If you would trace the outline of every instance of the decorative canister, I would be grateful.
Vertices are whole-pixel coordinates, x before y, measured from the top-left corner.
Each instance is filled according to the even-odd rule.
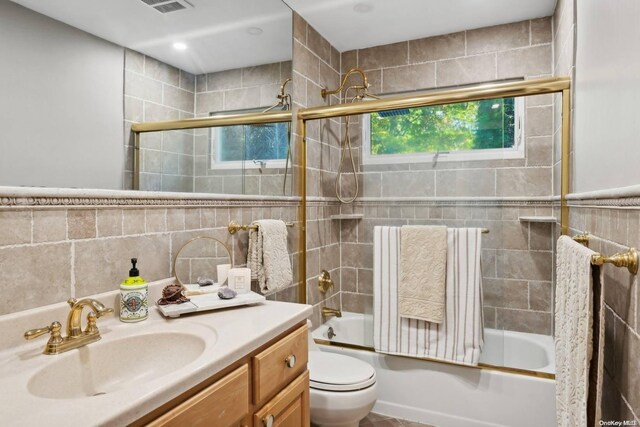
[[[145,280],[140,276],[139,271],[136,267],[137,259],[132,257],[131,261],[133,266],[129,273],[129,277],[120,284],[121,299],[120,304],[120,320],[124,322],[136,322],[144,320],[148,317],[148,286]]]

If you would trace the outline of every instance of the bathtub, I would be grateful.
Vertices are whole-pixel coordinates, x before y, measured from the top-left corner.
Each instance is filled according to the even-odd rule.
[[[373,347],[373,324],[371,316],[354,313],[343,313],[343,318],[332,318],[312,332],[312,336],[320,343],[331,341],[331,345],[320,345],[321,350],[349,355],[368,362],[376,369],[379,388],[379,397],[373,412],[443,427],[473,426],[510,426],[535,427],[555,425],[555,381],[549,377],[555,372],[553,345],[553,338],[541,335],[485,329],[485,343],[480,361],[482,369],[478,369],[426,360],[380,354],[364,349]],[[494,369],[501,366],[509,367],[513,372]],[[522,374],[528,371],[542,373],[537,376]],[[329,339],[329,327],[336,336]]]

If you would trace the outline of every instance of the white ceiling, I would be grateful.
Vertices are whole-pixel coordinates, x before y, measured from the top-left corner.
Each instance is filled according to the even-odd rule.
[[[292,27],[291,10],[280,0],[187,0],[196,7],[165,14],[160,13],[140,0],[11,0],[18,4],[112,42],[138,51],[195,74],[290,60],[292,53]],[[181,52],[173,48],[174,42],[183,42],[189,47]],[[246,29],[256,27],[264,31],[259,35],[250,35]]]
[[[301,15],[334,46],[341,51],[367,47],[552,15],[557,0],[187,0],[195,7],[171,13],[161,14],[140,0],[11,0],[16,3],[112,42],[138,51],[195,74],[290,60],[292,29],[291,11],[285,3]],[[174,42],[183,42],[189,47],[182,52],[173,48]],[[259,35],[251,35],[246,30],[256,26],[264,31]],[[354,9],[371,9],[363,13]]]
[[[319,0],[282,0],[303,17],[337,49],[343,51],[380,45],[431,36],[549,16],[554,12],[556,0]],[[371,9],[367,12],[358,12],[354,9]]]

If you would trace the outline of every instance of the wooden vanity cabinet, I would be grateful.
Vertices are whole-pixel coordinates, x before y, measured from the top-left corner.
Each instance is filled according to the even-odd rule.
[[[310,426],[309,401],[309,376],[307,368],[308,356],[307,325],[303,322],[246,356],[237,361],[222,371],[131,424],[131,426],[168,427],[198,426],[217,427],[301,427]]]

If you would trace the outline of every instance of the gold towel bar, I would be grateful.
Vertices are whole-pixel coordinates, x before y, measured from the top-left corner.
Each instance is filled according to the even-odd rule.
[[[250,229],[255,230],[259,229],[257,225],[242,225],[238,223],[235,221],[231,221],[228,226],[228,231],[230,234],[234,234],[239,231],[242,230],[246,231]],[[291,222],[287,222],[284,224],[288,227],[292,227],[295,225]]]
[[[482,228],[481,231],[482,234],[487,234],[491,231],[490,230],[486,228]]]
[[[586,231],[573,237],[573,240],[587,247],[589,247],[589,237],[590,239],[589,233]]]
[[[617,267],[626,267],[631,274],[637,274],[638,270],[638,254],[635,248],[630,248],[628,251],[615,254],[611,257],[607,257],[600,254],[593,254],[591,261],[592,265],[596,265],[600,266],[606,263],[614,264]]]
[[[631,274],[637,274],[639,261],[637,252],[635,248],[630,248],[628,251],[615,254],[609,258],[598,253],[592,255],[591,264],[594,265],[601,266],[608,263],[616,266],[617,267],[626,267]],[[590,237],[589,233],[586,231],[573,237],[573,240],[587,247],[589,246],[589,241]]]

